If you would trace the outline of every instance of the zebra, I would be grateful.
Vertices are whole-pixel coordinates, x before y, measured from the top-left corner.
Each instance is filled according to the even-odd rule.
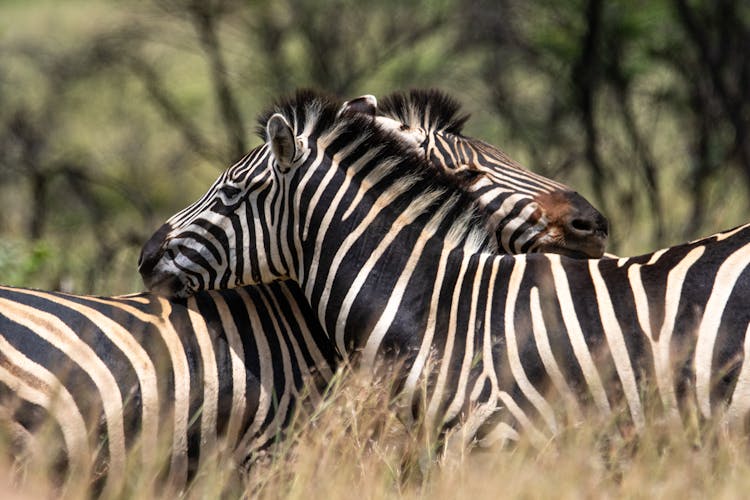
[[[110,297],[83,296],[0,286],[0,403],[4,416],[3,428],[9,430],[19,454],[32,449],[41,428],[51,425],[56,442],[61,444],[55,460],[59,476],[90,477],[94,490],[114,494],[122,490],[129,451],[133,453],[147,474],[159,469],[158,450],[168,451],[168,463],[162,475],[165,484],[181,490],[195,475],[199,465],[224,449],[237,464],[246,464],[282,436],[299,401],[317,405],[337,369],[338,357],[298,288],[290,283],[279,282],[224,291],[200,293],[183,300],[170,300],[150,294]]]
[[[555,254],[495,255],[498,244],[465,184],[439,173],[428,160],[402,155],[403,142],[375,125],[369,133],[360,116],[334,123],[335,103],[315,95],[297,95],[263,116],[268,141],[223,174],[201,200],[172,216],[144,247],[140,271],[147,287],[179,297],[231,281],[206,278],[231,274],[241,284],[287,279],[297,281],[336,350],[366,371],[397,358],[401,367],[397,381],[406,421],[417,421],[443,435],[451,431],[464,444],[488,445],[517,440],[523,435],[538,445],[557,435],[566,423],[581,421],[592,407],[600,415],[620,415],[639,433],[647,423],[645,392],[656,390],[664,415],[679,420],[694,406],[705,420],[719,416],[730,427],[742,427],[750,407],[750,367],[744,362],[750,343],[747,333],[750,313],[746,297],[750,286],[750,226],[744,226],[700,240],[632,258],[575,259]],[[366,155],[372,146],[360,147],[365,140],[383,145],[383,155]]]
[[[281,436],[304,390],[312,393],[300,401],[316,403],[339,365],[340,357],[326,336],[300,289],[294,282],[286,281],[170,301],[147,294],[121,297],[86,297],[0,286],[0,402],[5,428],[12,428],[21,448],[30,448],[41,425],[52,425],[58,433],[60,470],[93,475],[97,489],[115,493],[121,487],[127,452],[140,440],[146,460],[163,420],[173,427],[165,447],[170,453],[168,483],[178,488],[187,483],[220,439],[238,463],[245,463]],[[508,209],[509,203],[494,203],[494,213],[509,212],[494,222],[500,235],[505,225],[513,225],[513,241],[533,242],[522,249],[532,252],[542,247],[580,255],[599,252],[606,240],[606,221],[587,201],[560,184],[529,175],[544,191],[516,188],[500,175],[502,155],[494,159],[486,156],[483,161],[494,162],[493,173],[500,188],[494,201],[510,199],[520,207]],[[429,112],[435,125],[430,133],[440,140],[460,133],[457,103],[437,92],[412,93],[412,116]],[[368,96],[343,103],[337,116],[353,114],[374,116],[378,103]],[[459,164],[443,162],[442,167],[456,177],[479,178],[472,157]],[[395,133],[411,149],[420,152],[424,145],[414,143],[407,123]],[[573,227],[572,220],[588,220],[600,230],[581,231]],[[546,203],[542,196],[557,193],[568,200],[565,206]],[[534,223],[518,218],[519,211],[539,217]],[[521,187],[523,178],[516,172],[508,178]],[[554,234],[568,235],[564,244],[554,243]],[[562,211],[567,220],[548,216]],[[450,133],[441,125],[453,122]],[[377,127],[389,127],[378,117]],[[312,377],[311,388],[302,385]],[[539,193],[541,201],[530,199]]]

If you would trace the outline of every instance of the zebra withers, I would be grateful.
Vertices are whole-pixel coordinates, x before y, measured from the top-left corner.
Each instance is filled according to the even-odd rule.
[[[465,183],[441,175],[425,157],[409,158],[400,154],[401,143],[376,125],[369,132],[359,116],[337,123],[331,118],[339,106],[317,96],[301,95],[267,114],[268,143],[250,153],[245,161],[229,169],[200,201],[171,218],[144,249],[144,282],[180,296],[218,283],[202,276],[229,274],[254,283],[288,276],[300,284],[330,339],[340,351],[356,357],[367,368],[380,357],[396,353],[404,360],[400,390],[412,417],[425,417],[428,426],[443,430],[462,421],[466,439],[485,443],[517,437],[520,430],[539,443],[558,432],[562,424],[554,400],[566,401],[565,419],[579,421],[591,406],[605,416],[621,408],[637,430],[645,425],[643,394],[655,388],[667,414],[677,417],[692,400],[707,419],[726,409],[731,421],[742,422],[750,408],[744,349],[748,324],[747,290],[750,286],[747,226],[700,241],[629,259],[577,260],[550,254],[493,256],[495,241],[477,212]],[[371,140],[390,149],[377,159],[358,146]],[[211,245],[218,239],[227,244],[219,249]]]
[[[127,458],[135,458],[147,473],[157,477],[160,454],[165,452],[168,466],[161,474],[172,487],[181,488],[196,474],[197,467],[216,453],[226,453],[242,464],[283,435],[302,393],[312,404],[319,400],[337,367],[338,359],[297,286],[286,282],[227,291],[199,294],[188,299],[172,301],[146,294],[120,297],[79,296],[0,286],[0,404],[7,418],[1,425],[19,439],[19,452],[29,448],[41,427],[51,426],[60,443],[58,468],[98,482],[97,487],[114,494],[123,488]]]

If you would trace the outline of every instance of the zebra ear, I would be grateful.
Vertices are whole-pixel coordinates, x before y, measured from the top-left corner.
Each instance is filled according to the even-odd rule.
[[[345,102],[340,109],[338,113],[338,116],[349,114],[362,114],[374,117],[377,110],[377,99],[372,95],[364,95]]]
[[[272,152],[279,167],[283,170],[290,169],[296,154],[295,138],[292,128],[283,115],[276,113],[268,120],[266,127],[267,138],[271,145]]]

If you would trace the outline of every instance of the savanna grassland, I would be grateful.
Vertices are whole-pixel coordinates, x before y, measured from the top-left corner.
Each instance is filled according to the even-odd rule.
[[[228,459],[209,460],[186,492],[165,491],[155,480],[158,471],[132,468],[126,492],[116,498],[214,498],[293,499],[464,498],[481,499],[508,498],[744,498],[750,486],[750,464],[746,439],[732,438],[714,429],[702,429],[689,425],[684,429],[671,428],[655,419],[640,438],[622,438],[613,422],[595,418],[566,430],[541,450],[524,441],[513,447],[481,449],[436,460],[433,447],[409,431],[387,407],[383,385],[363,382],[348,374],[335,384],[325,404],[315,409],[303,410],[286,439],[255,461],[246,474],[240,474]],[[86,497],[88,480],[73,480],[63,492],[53,488],[48,480],[49,458],[40,453],[41,460],[14,467],[2,466],[3,498]]]
[[[612,220],[610,251],[627,256],[708,234],[748,221],[750,209],[750,9],[745,1],[650,1],[390,0],[364,5],[353,0],[187,1],[4,0],[0,2],[0,284],[98,294],[127,293],[143,289],[135,267],[140,246],[167,216],[199,196],[222,169],[255,144],[254,118],[277,97],[301,87],[317,87],[345,97],[419,87],[438,87],[455,95],[471,115],[466,132],[499,146],[531,169],[574,186]],[[750,492],[750,456],[746,440],[690,421],[678,430],[658,420],[638,439],[618,433],[614,422],[593,418],[567,430],[541,451],[523,443],[511,448],[480,450],[437,461],[434,447],[404,427],[389,408],[381,387],[346,376],[320,408],[303,409],[288,437],[241,476],[227,460],[209,461],[184,496],[191,498],[235,497],[262,498],[609,498],[739,498]],[[1,498],[85,497],[88,480],[74,481],[64,493],[51,488],[43,432],[33,461],[14,465],[0,452]],[[157,471],[133,469],[124,498],[174,497],[153,486]],[[10,449],[14,436],[1,436],[3,449]]]

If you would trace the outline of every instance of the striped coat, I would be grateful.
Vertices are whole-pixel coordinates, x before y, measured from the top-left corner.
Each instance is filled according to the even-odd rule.
[[[499,256],[466,184],[442,177],[430,162],[398,155],[399,142],[375,127],[366,136],[392,149],[380,159],[364,158],[360,148],[348,146],[362,140],[363,121],[331,122],[330,113],[339,106],[315,96],[304,95],[279,106],[265,118],[269,141],[226,172],[200,201],[172,217],[145,247],[142,273],[147,284],[174,294],[188,294],[217,283],[201,276],[226,274],[250,283],[287,276],[299,283],[332,343],[368,369],[398,357],[402,401],[411,418],[442,434],[462,422],[464,440],[488,443],[518,438],[521,430],[538,443],[557,433],[568,420],[577,421],[591,408],[605,415],[622,410],[636,430],[645,426],[644,391],[657,390],[665,413],[675,418],[691,398],[707,419],[722,407],[742,421],[749,405],[744,374],[744,340],[748,325],[748,232],[746,226],[705,240],[630,259],[577,260],[550,254]],[[216,234],[235,234],[215,247]],[[210,254],[237,256],[219,260]]]
[[[97,487],[114,493],[122,488],[128,458],[151,472],[150,464],[169,463],[162,473],[174,487],[182,488],[200,464],[218,452],[232,455],[239,463],[247,462],[284,432],[301,392],[313,403],[319,400],[339,361],[297,286],[287,283],[200,294],[185,300],[169,300],[146,294],[118,297],[79,296],[0,286],[0,402],[19,445],[31,450],[38,430],[51,425],[58,444],[59,465],[98,480]]]

